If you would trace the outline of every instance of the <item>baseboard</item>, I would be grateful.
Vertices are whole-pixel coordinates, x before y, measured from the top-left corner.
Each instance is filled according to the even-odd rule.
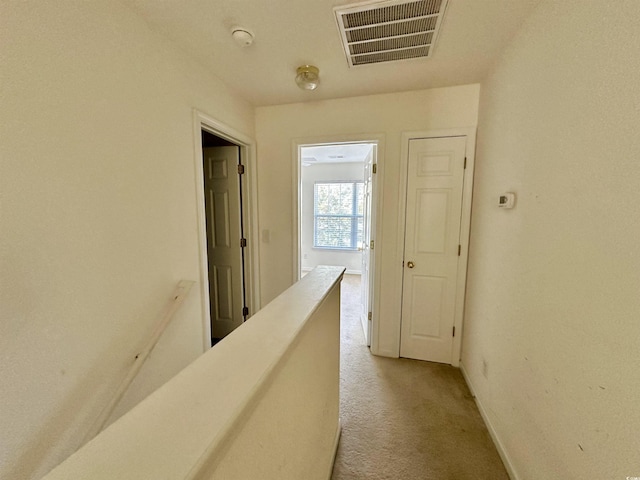
[[[475,402],[498,452],[501,458],[511,480],[521,480],[521,477],[517,474],[512,462],[488,416],[486,410],[478,397],[471,381],[466,371],[462,362],[461,362],[459,367],[470,391],[474,398]]]
[[[332,458],[330,463],[328,473],[326,476],[327,480],[331,480],[334,465],[336,457],[340,439],[341,433],[341,422],[339,418],[335,436],[334,441]]]

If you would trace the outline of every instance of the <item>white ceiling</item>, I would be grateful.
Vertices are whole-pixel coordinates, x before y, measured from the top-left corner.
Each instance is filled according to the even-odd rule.
[[[481,82],[489,67],[540,0],[449,0],[439,37],[432,57],[348,68],[333,10],[335,6],[357,3],[349,0],[121,0],[129,5],[155,29],[170,38],[186,52],[207,67],[227,84],[254,105],[260,106],[467,84]],[[294,81],[296,67],[311,63],[320,69],[321,85],[313,92],[300,91]],[[255,33],[255,42],[249,47],[241,48],[231,39],[231,28],[239,24]]]
[[[367,158],[373,148],[374,144],[359,143],[357,144],[314,145],[316,146],[301,147],[301,154],[303,165],[308,166],[321,163],[343,163],[364,162]]]

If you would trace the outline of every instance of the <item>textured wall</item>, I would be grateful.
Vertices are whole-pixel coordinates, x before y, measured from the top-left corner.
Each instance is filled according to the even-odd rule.
[[[197,108],[252,136],[253,132],[253,109],[155,33],[139,18],[117,2],[2,1],[0,19],[0,70],[2,74],[0,106],[1,197],[0,274],[0,376],[3,388],[0,397],[0,477],[18,479],[39,477],[75,449],[155,322],[179,279],[199,279],[192,108]],[[141,396],[161,383],[203,351],[201,300],[196,286],[152,357],[147,382],[138,382]]]
[[[463,365],[519,478],[529,480],[559,478],[622,478],[640,475],[638,342],[640,338],[640,222],[639,218],[640,152],[640,36],[638,26],[640,3],[634,0],[614,2],[544,0],[507,49],[482,87],[463,355]],[[518,194],[516,208],[506,211],[496,207],[499,193],[512,190]]]

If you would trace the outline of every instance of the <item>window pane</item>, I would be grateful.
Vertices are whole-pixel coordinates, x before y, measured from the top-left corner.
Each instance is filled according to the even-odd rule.
[[[315,215],[351,215],[353,212],[353,197],[354,183],[315,183]]]
[[[356,186],[356,190],[357,212],[358,215],[363,215],[364,203],[364,184],[362,183],[356,183],[355,186]]]
[[[363,182],[347,182],[321,183],[314,184],[314,247],[349,249],[356,249],[362,240],[363,232],[363,208],[364,193]]]
[[[315,246],[341,248],[351,248],[352,219],[349,217],[327,217],[317,216],[315,224]]]

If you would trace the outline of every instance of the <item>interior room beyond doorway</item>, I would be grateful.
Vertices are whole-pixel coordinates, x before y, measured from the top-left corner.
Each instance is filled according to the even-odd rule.
[[[301,174],[300,209],[301,272],[308,272],[320,264],[340,265],[347,268],[347,274],[361,274],[361,264],[362,238],[364,223],[363,200],[364,164],[373,154],[374,144],[368,143],[320,145],[302,146],[300,158]]]
[[[367,343],[370,344],[372,310],[371,305],[371,290],[373,279],[371,275],[373,258],[370,254],[372,226],[375,222],[375,211],[372,207],[375,189],[373,180],[376,164],[377,143],[368,142],[312,145],[301,145],[299,151],[299,232],[300,246],[298,264],[300,277],[319,265],[334,265],[346,267],[346,274],[361,276],[362,280],[357,300],[361,306],[360,315]]]

